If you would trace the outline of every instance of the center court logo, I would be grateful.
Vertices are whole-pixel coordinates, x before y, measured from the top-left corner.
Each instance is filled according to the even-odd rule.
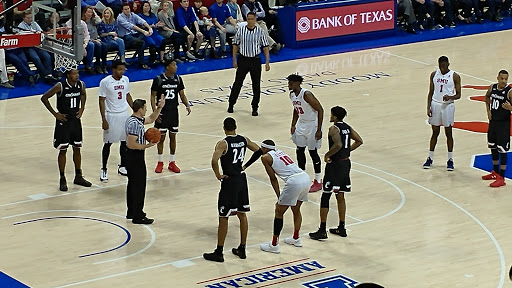
[[[298,20],[297,24],[297,28],[300,33],[306,33],[310,30],[311,26],[311,22],[309,18],[307,17],[302,17]]]

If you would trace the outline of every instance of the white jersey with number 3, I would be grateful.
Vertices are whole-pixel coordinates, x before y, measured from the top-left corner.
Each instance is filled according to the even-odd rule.
[[[115,79],[110,75],[101,80],[99,87],[99,97],[105,97],[105,111],[111,113],[120,113],[126,111],[129,106],[127,102],[127,94],[130,92],[129,87],[129,79],[127,76],[123,76],[119,81]]]
[[[450,70],[450,71],[443,75],[439,69],[435,73],[434,78],[433,76],[434,91],[433,95],[432,100],[439,103],[453,103],[453,100],[443,101],[443,96],[446,95],[451,96],[455,95],[455,86],[453,78],[454,71]]]
[[[299,121],[317,121],[318,119],[318,111],[315,110],[309,103],[305,101],[304,96],[305,93],[310,90],[308,90],[303,88],[302,87],[298,95],[295,95],[295,92],[293,91],[290,92],[290,98],[294,107],[295,111],[296,110],[299,117]]]
[[[304,171],[298,167],[298,166],[287,154],[280,150],[272,150],[267,153],[273,158],[272,167],[276,174],[285,182],[289,177],[300,173],[304,173]]]

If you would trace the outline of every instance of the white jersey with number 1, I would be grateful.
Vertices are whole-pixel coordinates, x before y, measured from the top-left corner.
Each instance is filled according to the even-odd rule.
[[[126,111],[129,106],[127,102],[127,94],[130,92],[129,87],[129,80],[127,76],[123,76],[119,81],[115,79],[110,75],[101,80],[99,87],[99,97],[105,97],[105,111],[111,113],[120,113]]]
[[[434,91],[433,95],[432,100],[439,103],[453,103],[453,100],[443,101],[443,96],[446,95],[451,96],[455,95],[455,86],[453,78],[454,71],[450,70],[450,71],[443,75],[439,69],[435,73],[434,78],[433,76]]]
[[[289,177],[300,173],[304,173],[304,171],[298,167],[298,166],[287,154],[280,150],[272,150],[267,153],[273,158],[272,167],[276,174],[285,182]]]
[[[299,117],[299,121],[317,121],[318,119],[318,111],[315,110],[304,98],[304,94],[309,90],[302,88],[301,89],[298,95],[295,95],[295,92],[293,91],[290,92],[290,98],[294,107],[295,111],[296,110]]]

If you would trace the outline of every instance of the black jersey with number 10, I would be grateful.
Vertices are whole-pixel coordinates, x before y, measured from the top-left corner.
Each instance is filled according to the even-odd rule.
[[[75,85],[71,86],[66,78],[65,80],[61,81],[61,92],[57,96],[57,109],[59,113],[66,115],[76,115],[79,110],[82,91],[82,81],[75,82]]]
[[[182,80],[180,76],[176,74],[168,78],[165,74],[161,74],[153,79],[153,82],[151,87],[151,91],[156,91],[157,101],[161,96],[163,94],[165,98],[165,104],[162,110],[163,112],[168,111],[172,111],[176,110],[179,105],[179,101],[178,99],[180,91],[184,90],[184,85]]]
[[[222,170],[224,175],[233,176],[239,176],[243,170],[242,167],[247,146],[247,141],[244,136],[238,135],[229,135],[224,140],[227,145],[227,149],[225,153],[220,157]]]
[[[347,124],[343,122],[338,122],[334,124],[338,129],[341,138],[341,142],[342,146],[340,150],[330,157],[331,160],[334,161],[345,159],[346,159],[350,156],[351,136],[351,127]],[[329,144],[329,148],[331,148],[334,144],[334,142],[330,136],[328,138]]]
[[[491,120],[506,120],[510,121],[510,117],[511,113],[510,111],[503,108],[502,104],[509,100],[508,98],[508,94],[511,88],[508,84],[504,89],[500,90],[498,88],[498,84],[493,84],[491,90],[490,100]]]

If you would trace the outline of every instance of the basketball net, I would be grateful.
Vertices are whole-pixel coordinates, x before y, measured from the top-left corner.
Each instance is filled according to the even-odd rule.
[[[73,70],[78,68],[78,62],[75,60],[56,53],[55,54],[55,59],[54,64],[55,70],[59,71],[63,73],[67,71]],[[72,45],[72,35],[71,28],[67,27],[60,27],[56,29],[55,37],[60,40],[66,43],[70,46]]]

